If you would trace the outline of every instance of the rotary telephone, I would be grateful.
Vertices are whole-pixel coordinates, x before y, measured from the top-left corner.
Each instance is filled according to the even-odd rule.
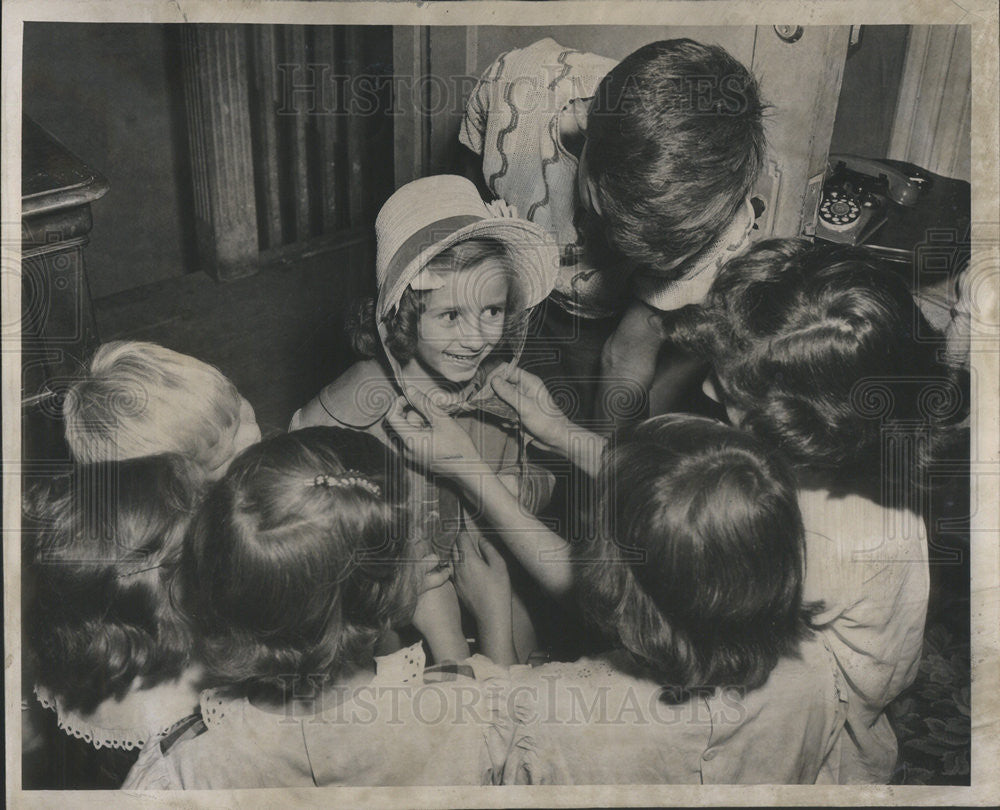
[[[923,190],[930,182],[929,177],[918,170],[906,171],[885,162],[848,155],[829,155],[828,173],[818,211],[815,237],[829,241],[852,245],[864,244],[886,221],[889,206],[893,204],[908,207],[915,206]]]

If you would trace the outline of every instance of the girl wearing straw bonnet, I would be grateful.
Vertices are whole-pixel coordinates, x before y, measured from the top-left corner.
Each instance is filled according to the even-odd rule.
[[[353,347],[362,358],[293,415],[290,430],[319,425],[345,426],[369,432],[390,443],[383,418],[398,396],[416,388],[458,419],[485,458],[527,511],[536,513],[547,505],[554,483],[552,474],[529,462],[516,413],[494,395],[489,380],[521,355],[531,310],[552,291],[559,269],[558,247],[541,227],[519,217],[501,201],[485,204],[472,182],[455,175],[421,178],[398,189],[382,207],[376,221],[376,278],[378,299],[365,301],[347,323]],[[461,532],[472,533],[482,545],[487,543],[456,491],[412,467],[409,472],[414,529],[413,552],[421,557],[434,553],[448,564]],[[512,606],[517,658],[524,660],[535,647],[534,632],[516,582]]]

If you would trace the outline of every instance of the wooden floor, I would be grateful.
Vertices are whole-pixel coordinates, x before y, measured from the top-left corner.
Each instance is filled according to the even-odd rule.
[[[221,369],[253,405],[264,436],[284,431],[293,412],[353,362],[342,329],[344,308],[354,299],[369,292],[363,282],[375,278],[365,244],[263,269],[258,275],[219,284],[203,273],[195,273],[95,300],[94,305],[100,341],[120,339],[148,340],[196,357]]]

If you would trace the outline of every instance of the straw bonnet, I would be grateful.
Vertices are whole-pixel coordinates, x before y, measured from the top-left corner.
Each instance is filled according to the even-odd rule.
[[[474,184],[466,178],[455,175],[438,175],[412,181],[396,191],[380,210],[375,224],[377,241],[376,276],[379,292],[376,318],[380,323],[394,310],[407,287],[418,289],[435,289],[445,284],[438,274],[424,268],[432,258],[458,242],[474,238],[491,238],[503,244],[511,257],[515,272],[513,279],[518,291],[518,303],[525,308],[535,306],[545,299],[553,289],[560,268],[558,245],[545,229],[527,220],[500,216],[495,208],[483,202]]]

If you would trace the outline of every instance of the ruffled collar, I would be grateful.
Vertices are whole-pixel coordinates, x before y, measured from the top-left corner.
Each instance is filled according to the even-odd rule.
[[[40,684],[34,686],[34,695],[43,706],[56,712],[59,728],[72,737],[83,740],[97,749],[104,748],[131,750],[143,747],[147,741],[165,732],[180,719],[192,713],[199,704],[195,673],[189,671],[175,681],[164,683],[148,689],[133,688],[120,700],[110,698],[101,703],[93,712],[85,714],[74,710],[67,710],[62,699]]]

